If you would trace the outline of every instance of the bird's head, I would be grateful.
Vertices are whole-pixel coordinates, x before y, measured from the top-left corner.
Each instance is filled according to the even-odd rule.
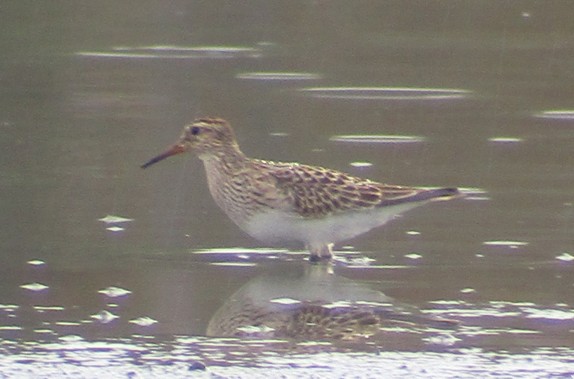
[[[191,124],[184,127],[182,134],[179,140],[165,151],[150,160],[140,167],[146,168],[168,157],[188,151],[192,151],[203,159],[210,157],[224,156],[231,151],[235,152],[239,151],[233,130],[228,122],[219,118],[202,118],[194,120]]]

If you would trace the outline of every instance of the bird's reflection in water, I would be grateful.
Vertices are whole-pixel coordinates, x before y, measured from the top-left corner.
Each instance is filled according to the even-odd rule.
[[[207,336],[231,337],[282,338],[313,340],[324,339],[347,340],[355,340],[384,335],[386,330],[400,328],[454,328],[457,322],[423,315],[414,307],[399,304],[384,294],[352,280],[336,275],[330,265],[307,265],[303,268],[289,272],[268,273],[252,279],[229,298],[214,315],[210,321],[207,330]]]

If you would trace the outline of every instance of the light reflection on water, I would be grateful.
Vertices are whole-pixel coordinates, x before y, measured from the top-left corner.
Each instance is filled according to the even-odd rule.
[[[137,317],[125,315],[126,305],[137,300],[138,295],[151,296],[130,285],[125,288],[110,286],[93,290],[106,298],[106,309],[90,313],[56,296],[58,284],[54,284],[42,297],[29,299],[29,304],[0,304],[0,371],[7,376],[20,376],[41,368],[45,377],[77,376],[86,377],[121,377],[137,375],[141,377],[180,377],[206,366],[207,374],[255,377],[264,373],[292,377],[331,375],[340,376],[353,374],[362,377],[410,377],[424,374],[432,377],[471,376],[494,370],[503,377],[539,377],[565,374],[573,371],[571,335],[563,331],[574,330],[574,309],[568,304],[543,305],[527,301],[448,299],[429,301],[419,309],[397,301],[363,283],[343,277],[337,272],[362,269],[338,262],[333,273],[327,267],[295,263],[290,255],[270,251],[268,258],[261,249],[228,248],[192,252],[189,257],[203,261],[205,271],[211,263],[250,263],[258,265],[278,260],[283,262],[278,267],[270,266],[228,297],[226,304],[213,317],[211,324],[229,325],[229,320],[248,320],[234,326],[242,338],[233,338],[234,332],[224,338],[162,332],[162,321],[143,315]],[[308,306],[310,301],[322,308],[325,315],[343,315],[382,309],[386,321],[379,321],[374,329],[360,329],[358,334],[334,338],[309,332],[297,335],[277,334],[278,320]],[[411,270],[411,266],[367,265],[371,270],[392,271]],[[209,325],[207,333],[216,334],[224,329]],[[256,314],[255,319],[244,313],[245,309]],[[353,256],[356,252],[345,250],[344,255]],[[81,285],[82,278],[76,278],[76,285]],[[544,349],[544,345],[563,346]],[[234,270],[248,270],[237,265]]]
[[[335,99],[362,100],[402,100],[406,101],[413,100],[453,100],[466,98],[472,94],[471,91],[460,89],[436,88],[421,88],[399,87],[311,87],[298,90],[314,98]]]
[[[403,144],[424,142],[425,138],[417,136],[388,135],[387,135],[337,135],[330,137],[331,141],[339,142],[358,143],[372,143],[376,144],[380,143],[391,144]]]
[[[536,114],[535,115],[536,117],[548,119],[559,120],[563,120],[570,121],[574,120],[574,110],[549,110],[547,111],[543,111]]]
[[[258,80],[265,81],[287,81],[310,80],[314,80],[321,79],[321,75],[312,73],[294,72],[250,72],[238,74],[236,77],[240,79]]]
[[[429,3],[421,26],[419,10],[394,1],[357,8],[329,7],[318,1],[304,9],[290,3],[250,2],[223,10],[213,2],[138,7],[110,12],[77,4],[60,13],[49,3],[6,7],[7,32],[1,100],[2,184],[0,295],[0,376],[13,377],[135,377],[185,377],[203,361],[214,376],[283,377],[325,376],[398,377],[570,377],[573,371],[571,142],[572,96],[566,72],[572,56],[570,13],[566,7],[540,7],[536,1],[525,0],[523,10],[510,10],[493,2],[485,6],[466,1]],[[423,316],[458,320],[458,327],[446,330],[415,322],[380,325],[379,338],[364,335],[362,341],[204,338],[209,319],[235,291],[276,263],[289,273],[307,252],[263,249],[196,249],[200,246],[239,246],[249,243],[219,217],[205,192],[206,184],[174,164],[157,176],[140,177],[137,164],[173,126],[206,112],[232,118],[245,127],[246,151],[258,151],[272,139],[274,154],[284,152],[303,159],[309,151],[322,151],[320,165],[346,164],[392,180],[411,175],[409,182],[465,186],[466,200],[421,212],[356,242],[367,254],[347,246],[337,256],[337,271],[345,278],[387,293],[419,310]],[[275,306],[294,302],[293,293],[278,293],[271,299]],[[186,175],[203,186],[173,185],[174,178]],[[342,312],[350,302],[340,299],[325,305]],[[109,212],[130,217],[130,223],[113,217],[95,221]],[[352,306],[376,306],[375,301],[358,300]],[[347,138],[324,146],[330,136]],[[404,150],[396,143],[408,141],[416,142]],[[325,20],[336,20],[336,30]]]
[[[90,58],[112,58],[135,59],[229,59],[245,57],[250,58],[257,58],[261,56],[261,50],[255,47],[233,46],[199,46],[193,47],[171,46],[153,46],[131,47],[115,47],[108,51],[80,51],[75,53],[76,56]]]
[[[528,353],[484,352],[477,349],[462,349],[454,351],[428,351],[424,352],[390,351],[355,352],[349,351],[331,351],[326,344],[288,343],[277,341],[242,341],[234,339],[210,340],[200,337],[177,337],[170,341],[140,338],[130,340],[78,341],[55,343],[27,343],[17,348],[12,343],[0,343],[0,348],[5,353],[0,358],[0,371],[7,377],[22,377],[40,373],[46,378],[74,377],[91,378],[132,378],[177,378],[200,375],[206,377],[266,378],[271,377],[297,378],[316,377],[340,377],[383,378],[444,377],[470,378],[490,373],[498,378],[514,378],[567,377],[572,374],[573,364],[571,359],[573,351],[568,349],[537,349]]]

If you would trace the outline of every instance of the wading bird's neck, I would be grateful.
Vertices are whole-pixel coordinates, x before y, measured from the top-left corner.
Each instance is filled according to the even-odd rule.
[[[244,201],[244,197],[245,191],[248,191],[250,179],[250,159],[245,156],[238,148],[231,151],[227,151],[226,154],[214,154],[202,157],[205,169],[209,189],[212,196],[219,207],[235,222],[239,225],[245,223],[245,218],[250,215],[250,211],[237,206],[238,202]]]
[[[206,166],[213,170],[221,171],[229,173],[242,169],[248,161],[248,159],[236,143],[229,145],[208,154],[203,154],[199,156],[204,162]]]

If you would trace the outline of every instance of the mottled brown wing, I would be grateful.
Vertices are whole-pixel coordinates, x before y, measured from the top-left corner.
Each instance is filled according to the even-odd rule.
[[[396,204],[416,199],[421,190],[414,188],[386,185],[355,177],[336,171],[322,168],[295,164],[287,164],[274,167],[270,173],[277,181],[279,187],[285,191],[292,198],[294,211],[305,217],[319,217],[333,213],[349,210],[358,210]]]

